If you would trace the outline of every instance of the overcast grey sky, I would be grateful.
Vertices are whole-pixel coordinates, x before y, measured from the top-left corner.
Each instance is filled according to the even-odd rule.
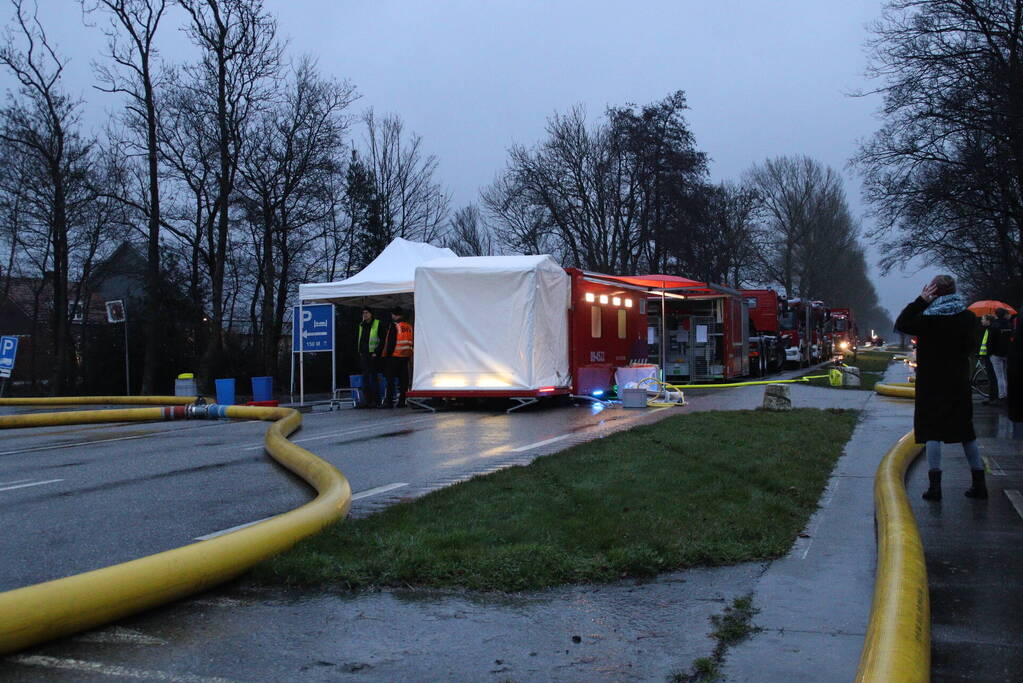
[[[737,180],[752,165],[773,156],[807,154],[843,174],[850,205],[866,229],[870,227],[855,171],[846,166],[858,143],[878,128],[879,97],[852,98],[847,94],[870,85],[865,81],[867,25],[880,16],[882,0],[640,0],[630,3],[589,0],[524,0],[493,2],[462,0],[265,0],[266,7],[278,16],[280,33],[290,39],[290,55],[315,55],[323,72],[353,82],[361,95],[356,112],[371,106],[380,114],[397,113],[439,160],[438,179],[451,191],[454,209],[471,202],[505,165],[507,148],[514,143],[532,145],[543,137],[547,117],[581,103],[595,120],[608,104],[650,104],[681,88],[687,93],[690,109],[687,115],[699,148],[710,156],[712,180]],[[91,90],[94,79],[89,62],[100,57],[104,42],[97,29],[84,26],[77,0],[38,0],[42,21],[71,62],[67,74],[67,86],[87,100],[86,124],[98,127],[117,106],[115,98]],[[875,248],[867,248],[881,303],[894,315],[917,294],[934,269],[897,271],[880,279]],[[184,60],[189,45],[175,28],[182,14],[174,12],[161,43],[164,59]],[[1,18],[6,22],[13,13],[4,0]]]

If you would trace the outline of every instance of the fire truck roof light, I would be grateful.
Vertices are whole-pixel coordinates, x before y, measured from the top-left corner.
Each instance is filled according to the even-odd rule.
[[[594,293],[590,292],[586,292],[588,293],[585,293],[584,298],[586,302],[593,302],[595,301],[595,297]]]
[[[626,308],[631,308],[633,305],[633,300],[628,298],[627,297],[624,302]]]
[[[612,302],[614,306],[619,306],[621,305],[621,301],[620,297],[612,297]]]
[[[609,299],[607,295],[603,294],[599,296],[599,302],[602,304],[607,304]]]

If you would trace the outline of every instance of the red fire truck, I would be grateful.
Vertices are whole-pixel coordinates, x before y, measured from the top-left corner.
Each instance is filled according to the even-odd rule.
[[[807,302],[798,298],[783,301],[780,317],[781,335],[785,349],[786,363],[797,365],[815,363],[831,357],[831,347],[824,333],[828,312],[821,301],[813,301]]]
[[[831,308],[827,328],[830,336],[831,344],[834,354],[838,356],[855,356],[858,334],[857,328],[852,309],[848,308]]]
[[[781,334],[780,320],[783,301],[773,289],[742,289],[741,292],[746,302],[750,320],[749,339],[749,367],[751,376],[763,376],[781,370],[786,360],[785,348]]]

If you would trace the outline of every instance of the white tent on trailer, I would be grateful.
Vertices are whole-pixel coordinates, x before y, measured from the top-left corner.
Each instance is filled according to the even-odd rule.
[[[437,247],[426,243],[410,241],[397,237],[374,260],[358,273],[345,280],[335,282],[301,284],[299,288],[299,303],[322,302],[344,305],[377,307],[407,306],[411,303],[416,269],[419,265],[438,258],[456,258],[456,254],[450,249]]]
[[[490,394],[570,386],[568,350],[568,310],[570,303],[570,277],[550,256],[519,256],[437,258],[416,268],[415,307],[416,311],[415,356],[412,390],[435,395],[475,392]]]

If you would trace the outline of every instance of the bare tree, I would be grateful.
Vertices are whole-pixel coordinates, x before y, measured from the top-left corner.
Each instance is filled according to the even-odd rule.
[[[201,53],[200,62],[185,68],[197,98],[197,109],[215,123],[213,151],[216,159],[215,174],[216,197],[209,241],[210,267],[210,334],[200,365],[200,375],[208,384],[213,364],[223,348],[223,330],[226,306],[225,285],[230,228],[230,204],[235,185],[244,126],[268,100],[272,82],[280,71],[283,46],[277,39],[276,21],[264,11],[261,0],[178,0],[191,19],[187,33]]]
[[[892,0],[886,3],[884,17],[874,24],[868,75],[879,81],[876,91],[884,95],[883,126],[862,146],[856,159],[865,177],[866,197],[877,209],[878,226],[871,234],[883,248],[882,267],[887,270],[915,257],[924,257],[951,270],[985,296],[1017,300],[1023,296],[1023,45],[1023,0]]]
[[[51,376],[50,392],[63,394],[73,376],[73,346],[70,331],[68,287],[74,214],[90,198],[86,182],[93,141],[83,139],[78,132],[79,103],[68,96],[61,88],[61,79],[66,62],[53,49],[37,16],[26,11],[22,0],[12,0],[15,16],[0,51],[0,63],[18,80],[17,94],[0,111],[0,137],[21,160],[13,164],[29,174],[30,180],[22,185],[34,219],[45,230],[45,249],[36,263],[45,272],[52,266],[52,310],[50,316],[54,358]]]
[[[325,79],[319,76],[311,59],[305,58],[299,62],[284,90],[282,100],[264,113],[248,135],[239,168],[240,180],[238,186],[255,239],[255,261],[259,268],[254,299],[261,298],[260,315],[252,320],[261,326],[261,345],[265,371],[275,373],[277,369],[277,352],[289,295],[293,291],[296,265],[314,247],[318,247],[329,208],[329,202],[323,191],[329,178],[337,175],[344,163],[344,135],[349,122],[344,112],[357,96],[351,84]]]
[[[456,211],[451,220],[444,245],[461,256],[489,256],[495,253],[493,240],[489,227],[484,223],[477,205],[471,204]]]
[[[398,116],[390,115],[378,121],[371,109],[362,116],[366,127],[367,149],[365,157],[375,183],[375,194],[382,211],[384,245],[396,237],[428,242],[440,237],[449,209],[449,197],[434,178],[438,163],[434,155],[423,155],[421,138],[413,133],[406,135],[403,122]]]
[[[767,229],[762,262],[769,280],[780,283],[788,296],[816,297],[815,291],[826,276],[830,255],[855,242],[855,231],[845,200],[840,177],[831,169],[808,157],[774,157],[752,168],[747,174],[747,183],[756,189]]]
[[[96,69],[104,92],[121,94],[126,97],[126,129],[135,133],[127,142],[144,157],[146,183],[142,201],[136,203],[145,219],[147,254],[146,281],[145,347],[141,391],[145,394],[154,394],[159,353],[160,300],[157,294],[161,285],[160,244],[161,220],[157,93],[158,89],[155,38],[167,8],[167,0],[83,0],[83,8],[88,12],[104,11],[109,22],[103,33],[107,39],[109,64],[97,64]]]
[[[547,138],[533,149],[517,146],[510,148],[508,169],[483,195],[483,204],[497,224],[496,231],[512,248],[546,248],[561,256],[563,263],[610,272],[635,272],[639,269],[666,271],[685,269],[690,264],[680,257],[690,252],[706,173],[706,156],[697,151],[682,112],[686,109],[684,93],[676,92],[662,101],[642,107],[610,108],[604,121],[590,127],[580,106],[563,115],[555,114],[547,123]]]

